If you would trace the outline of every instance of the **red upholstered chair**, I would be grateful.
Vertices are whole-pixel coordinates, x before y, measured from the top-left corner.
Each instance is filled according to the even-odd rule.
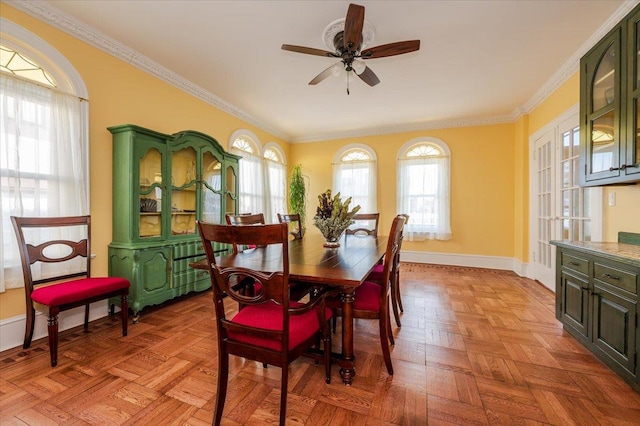
[[[400,279],[399,275],[400,269],[400,252],[404,235],[401,235],[400,242],[394,263],[392,266],[391,283],[391,302],[397,327],[401,327],[399,312],[403,312],[403,308],[400,290]],[[376,266],[367,278],[368,280],[380,283],[383,278],[384,265],[382,264]],[[405,217],[405,226],[409,219],[409,215],[405,214],[400,215]]]
[[[230,354],[277,366],[282,368],[280,424],[285,425],[288,381],[288,365],[301,355],[308,354],[319,360],[323,360],[325,365],[326,383],[330,383],[330,362],[331,340],[328,322],[331,316],[331,310],[325,307],[325,296],[320,294],[306,305],[289,299],[289,283],[288,230],[286,224],[243,226],[226,226],[198,222],[198,227],[206,254],[213,290],[218,342],[218,384],[214,417],[214,425],[220,425],[227,390]],[[281,245],[282,252],[280,269],[276,271],[260,271],[230,266],[219,266],[213,252],[213,242],[241,245],[255,242],[258,246]],[[260,290],[251,296],[236,292],[232,283],[250,278],[260,285]],[[225,313],[224,299],[225,295],[246,306],[231,318]],[[308,352],[320,341],[324,342],[322,354]],[[266,248],[258,247],[252,255],[256,255]],[[242,252],[232,256],[244,256]]]
[[[289,224],[289,223],[293,224],[293,228],[289,232],[291,236],[295,239],[302,239],[303,233],[300,216],[299,214],[282,214],[278,213],[277,215],[279,223],[285,223]]]
[[[378,236],[379,213],[362,213],[360,214],[356,214],[352,217],[355,222],[356,223],[346,230],[346,235],[368,235],[376,237]]]
[[[45,306],[48,311],[48,335],[52,367],[57,366],[58,342],[58,312],[85,305],[84,330],[88,332],[89,304],[98,301],[114,297],[121,297],[121,316],[123,337],[127,335],[128,308],[127,301],[130,283],[127,279],[116,277],[91,277],[90,245],[91,225],[90,216],[29,218],[11,216],[17,239],[21,258],[25,287],[27,318],[23,348],[28,348],[32,340],[34,329],[35,312],[34,303]],[[79,241],[63,240],[36,241],[29,228],[47,228],[70,229],[74,227],[81,231],[84,236]],[[32,266],[37,263],[64,263],[68,265],[67,272],[53,273],[37,280],[33,279]],[[75,259],[76,263],[70,264]],[[80,256],[81,262],[77,261]]]
[[[384,262],[383,267],[382,278],[380,282],[366,281],[356,288],[353,305],[353,318],[377,319],[379,323],[380,342],[386,367],[389,374],[393,376],[393,369],[390,356],[389,343],[393,344],[393,338],[390,332],[389,296],[391,289],[392,262]],[[385,254],[385,259],[395,259],[399,249],[403,228],[406,220],[405,216],[397,215],[392,224]],[[327,303],[337,316],[342,316],[342,302],[337,298],[328,298]]]

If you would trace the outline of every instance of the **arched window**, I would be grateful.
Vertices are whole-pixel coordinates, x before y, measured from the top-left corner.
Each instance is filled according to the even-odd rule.
[[[286,194],[286,164],[283,152],[277,144],[272,142],[265,145],[264,156],[264,162],[266,173],[266,182],[268,197],[266,197],[267,206],[266,211],[268,214],[266,220],[274,223],[278,223],[277,213],[287,213]]]
[[[230,140],[230,148],[231,152],[242,157],[239,163],[239,213],[265,213],[266,209],[264,179],[263,158],[261,154],[261,148],[258,137],[250,131],[246,130],[241,130],[234,132]]]
[[[341,149],[334,157],[333,168],[333,190],[335,193],[340,192],[343,200],[347,197],[352,197],[352,201],[351,206],[361,205],[360,213],[378,213],[377,200],[377,161],[375,153],[370,147],[360,144],[350,144]]]
[[[89,213],[88,132],[88,107],[86,87],[76,70],[60,53],[41,39],[8,20],[0,18],[1,39],[0,46],[0,147],[0,186],[2,230],[0,234],[0,291],[23,286],[21,265],[10,216],[60,216],[83,215]],[[37,280],[54,274],[52,264],[33,271]],[[48,235],[41,238],[60,239],[62,235]]]
[[[398,213],[405,213],[409,215],[409,219],[404,231],[409,241],[430,239],[447,240],[451,238],[450,217],[450,152],[448,147],[443,141],[433,138],[420,138],[408,142],[399,150],[398,167],[398,199],[397,203]]]

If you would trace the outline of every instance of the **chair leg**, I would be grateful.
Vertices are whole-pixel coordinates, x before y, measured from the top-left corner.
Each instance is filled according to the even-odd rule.
[[[227,390],[229,366],[229,354],[225,352],[227,350],[222,348],[221,349],[218,354],[218,381],[216,402],[214,414],[213,425],[218,426],[220,425],[224,407]]]
[[[50,307],[49,309],[48,324],[48,336],[50,351],[51,366],[54,367],[57,365],[58,357],[58,309]]]
[[[393,375],[393,369],[390,354],[389,343],[388,345],[389,336],[387,331],[390,327],[388,324],[390,319],[388,310],[381,310],[379,319],[380,339],[383,355],[384,361],[389,375]]]
[[[23,349],[26,349],[30,347],[32,341],[34,330],[34,326],[35,310],[32,305],[27,308],[26,319],[25,336],[23,344]]]
[[[286,362],[282,367],[281,390],[280,414],[280,418],[279,422],[280,426],[285,426],[286,420],[287,392],[288,394],[288,365]]]
[[[400,312],[404,313],[403,307],[400,290],[399,286],[400,286],[399,270],[396,275],[396,285],[395,290],[396,288],[396,301],[400,310]]]
[[[391,302],[394,315],[395,321],[398,327],[401,327],[401,324],[398,309],[398,304],[399,292],[397,288],[397,278],[394,277],[391,288]]]
[[[128,335],[128,296],[126,295],[122,295],[121,298],[121,315],[122,329],[122,333],[123,337]]]
[[[85,305],[84,326],[84,332],[87,333],[88,331],[89,313],[89,304]]]
[[[323,338],[324,344],[324,359],[325,367],[326,383],[330,385],[331,379],[331,359],[332,341],[332,337],[330,332],[324,334]]]

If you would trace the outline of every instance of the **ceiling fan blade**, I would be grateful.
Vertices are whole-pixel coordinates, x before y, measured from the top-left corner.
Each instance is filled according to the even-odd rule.
[[[363,6],[350,3],[345,21],[344,32],[344,48],[348,51],[355,52],[359,47],[362,41],[362,33],[364,22],[364,16],[365,10]]]
[[[420,46],[420,40],[412,40],[410,41],[396,42],[365,49],[361,53],[362,59],[368,59],[386,57],[408,53],[419,50]]]
[[[368,84],[368,85],[373,86],[377,85],[380,81],[374,72],[368,67],[366,67],[364,71],[360,74],[358,76],[361,80]]]
[[[331,75],[332,75],[332,69],[334,65],[332,65],[323,71],[308,83],[310,85],[315,85],[319,83]]]
[[[328,57],[337,57],[336,53],[318,49],[312,48],[287,44],[283,44],[281,48],[283,50],[300,53]]]

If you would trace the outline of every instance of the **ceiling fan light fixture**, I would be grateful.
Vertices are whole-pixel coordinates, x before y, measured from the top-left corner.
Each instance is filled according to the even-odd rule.
[[[353,61],[352,66],[353,69],[357,75],[361,75],[363,73],[367,66],[365,62],[357,59]]]
[[[331,73],[336,77],[340,77],[340,76],[343,72],[343,66],[342,62],[338,62],[332,66],[331,69]]]

